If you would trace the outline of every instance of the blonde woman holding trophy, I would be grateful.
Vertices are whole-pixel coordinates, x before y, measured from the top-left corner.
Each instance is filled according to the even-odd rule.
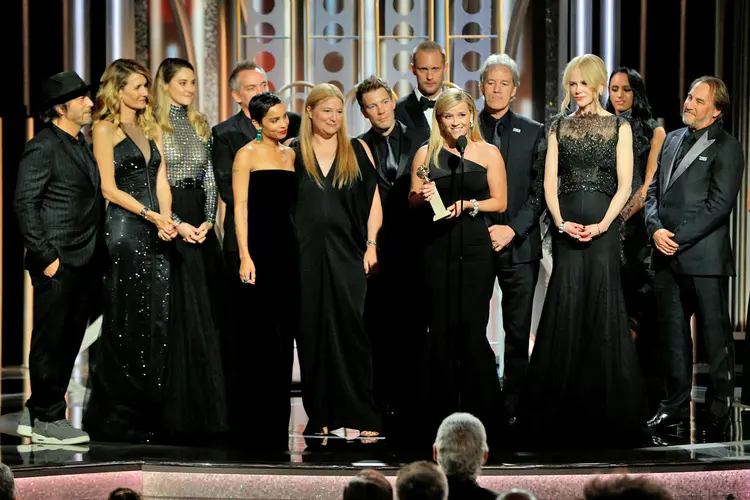
[[[506,177],[504,162],[498,149],[481,139],[475,103],[468,93],[459,89],[450,89],[441,94],[435,105],[430,140],[416,154],[412,167],[410,207],[423,212],[425,229],[422,260],[424,290],[419,304],[426,310],[429,328],[426,370],[429,374],[429,391],[424,391],[429,400],[424,402],[433,407],[431,413],[433,431],[445,417],[457,411],[471,412],[486,424],[496,421],[500,392],[495,356],[486,336],[490,302],[493,290],[493,247],[483,214],[505,211],[507,203]]]

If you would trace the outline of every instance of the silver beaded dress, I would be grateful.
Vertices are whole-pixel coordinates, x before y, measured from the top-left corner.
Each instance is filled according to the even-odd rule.
[[[82,424],[94,441],[150,442],[162,432],[161,416],[166,358],[168,347],[168,329],[170,298],[170,263],[168,257],[169,244],[159,239],[154,224],[114,203],[108,204],[105,222],[105,239],[109,255],[109,261],[104,280],[102,333],[90,352],[89,392]],[[150,209],[159,212],[156,190],[157,173],[161,162],[161,155],[154,141],[146,139],[141,130],[122,126],[126,138],[114,146],[114,173],[117,187]]]
[[[225,273],[219,241],[214,230],[210,228],[203,243],[189,243],[179,236],[175,239],[171,255],[170,314],[167,364],[165,378],[164,418],[170,437],[193,439],[198,436],[208,436],[226,431],[227,415],[224,380],[221,360],[220,331],[226,316],[220,309],[229,300],[224,300],[222,283]],[[214,224],[217,206],[217,193],[213,170],[210,137],[205,140],[197,134],[189,119],[187,108],[171,105],[169,115],[169,128],[163,132],[165,162],[172,195],[172,217],[175,222],[199,228],[203,223]]]
[[[646,409],[638,357],[630,334],[620,275],[620,234],[614,222],[609,230],[587,242],[580,242],[552,228],[553,267],[527,373],[526,385],[522,394],[523,421],[529,430],[529,441],[543,447],[572,446],[595,447],[639,446],[647,442]],[[610,115],[588,114],[561,118],[553,122],[550,134],[556,134],[558,145],[558,199],[562,219],[585,225],[598,223],[602,220],[617,190],[617,148],[620,128],[624,119]]]

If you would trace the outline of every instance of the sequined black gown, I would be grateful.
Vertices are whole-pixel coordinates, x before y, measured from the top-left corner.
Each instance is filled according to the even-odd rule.
[[[215,231],[211,229],[201,244],[186,243],[179,235],[175,240],[171,258],[171,284],[170,325],[164,395],[165,425],[173,439],[195,439],[218,434],[227,430],[227,409],[220,343],[220,331],[228,311],[222,311],[222,304],[227,304],[221,280],[225,273],[220,245]],[[198,229],[203,222],[214,224],[217,210],[217,193],[211,157],[211,143],[198,136],[188,118],[187,108],[171,105],[169,116],[171,131],[164,131],[163,138],[165,162],[172,195],[173,220],[177,223],[185,222]]]
[[[381,420],[374,403],[371,346],[364,328],[363,315],[367,285],[363,262],[367,238],[367,224],[377,183],[375,171],[359,140],[352,140],[362,177],[349,187],[338,188],[332,183],[337,167],[335,161],[326,177],[318,166],[322,187],[306,171],[297,141],[291,143],[296,152],[295,168],[298,181],[298,202],[295,214],[300,256],[301,302],[300,328],[297,343],[300,364],[304,406],[309,419],[305,434],[319,433],[326,426],[330,432],[342,427],[380,432]]]
[[[523,417],[531,443],[544,447],[567,446],[586,448],[641,445],[647,437],[645,403],[638,359],[630,333],[620,277],[620,234],[615,223],[607,232],[587,243],[580,243],[553,229],[553,268],[530,362],[523,398]],[[558,195],[562,219],[586,225],[599,222],[604,216],[617,189],[616,150],[621,119],[613,116],[585,115],[559,119],[550,127],[558,141]]]
[[[492,246],[487,224],[481,213],[472,218],[467,210],[460,218],[432,222],[433,210],[426,204],[422,209],[427,220],[424,224],[426,231],[421,262],[425,281],[422,293],[411,297],[416,315],[420,309],[426,313],[429,327],[427,351],[428,363],[425,371],[429,374],[429,390],[413,397],[421,398],[427,395],[425,420],[430,422],[428,431],[433,439],[440,422],[452,413],[459,411],[472,413],[484,423],[491,437],[499,417],[500,387],[496,358],[486,334],[494,283]],[[486,167],[464,159],[464,175],[461,181],[460,157],[444,149],[439,153],[439,169],[431,164],[429,176],[435,183],[444,205],[449,206],[457,200],[483,200],[489,197]]]
[[[158,238],[155,225],[111,202],[107,209],[105,224],[105,239],[109,254],[109,264],[104,280],[102,337],[93,346],[89,377],[90,393],[84,410],[83,423],[92,440],[109,441],[147,442],[162,432],[164,368],[167,349],[170,293],[170,270],[167,252],[168,244]],[[118,187],[152,210],[158,210],[156,191],[156,177],[162,157],[153,140],[149,141],[150,155],[148,161],[133,139],[128,136],[114,147],[115,180]]]

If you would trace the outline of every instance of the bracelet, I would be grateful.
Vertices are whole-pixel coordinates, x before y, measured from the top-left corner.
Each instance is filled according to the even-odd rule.
[[[140,216],[145,219],[148,220],[147,214],[149,210],[145,205],[140,212]]]
[[[373,240],[367,240],[367,246],[377,247],[377,241]]]
[[[175,212],[172,212],[170,219],[173,221],[178,225],[182,223],[182,221],[179,217]]]
[[[479,204],[477,200],[475,199],[471,199],[470,201],[472,202],[474,207],[472,211],[470,212],[470,216],[474,217],[478,214],[479,210]]]
[[[561,221],[560,226],[559,224],[558,229],[559,233],[563,233],[564,231],[564,227],[565,221]]]
[[[596,225],[598,231],[598,235],[601,235],[602,233],[602,232],[598,223]]]

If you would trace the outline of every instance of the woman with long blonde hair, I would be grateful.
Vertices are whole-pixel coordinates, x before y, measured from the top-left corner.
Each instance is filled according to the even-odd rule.
[[[499,150],[481,138],[475,101],[465,90],[449,89],[441,94],[434,107],[432,130],[428,144],[419,149],[413,160],[410,205],[423,214],[425,230],[422,259],[424,287],[420,296],[420,305],[425,308],[429,330],[428,363],[430,376],[429,389],[424,392],[424,405],[429,405],[430,424],[426,430],[433,435],[444,418],[457,411],[469,412],[481,419],[493,435],[493,423],[499,420],[500,387],[494,353],[486,336],[494,282],[493,251],[490,235],[483,214],[505,211],[507,203],[505,164]],[[429,204],[438,195],[447,206],[448,216],[440,219]],[[465,149],[461,152],[459,139],[465,140]]]
[[[218,198],[212,162],[210,129],[204,116],[193,107],[197,90],[195,70],[190,62],[177,58],[167,58],[158,67],[154,88],[156,117],[161,128],[167,174],[173,196],[172,217],[180,236],[171,255],[170,330],[168,361],[165,382],[165,421],[170,433],[176,436],[191,437],[215,435],[227,430],[227,409],[219,339],[220,319],[223,315],[222,306],[224,267],[220,244],[213,228],[216,216]]]
[[[170,268],[166,245],[177,233],[171,218],[172,200],[163,157],[160,129],[154,117],[150,92],[151,78],[147,69],[134,60],[120,59],[113,62],[102,76],[96,99],[93,130],[94,152],[100,172],[102,192],[108,203],[104,232],[109,255],[109,261],[104,280],[103,315],[102,331],[91,367],[89,378],[91,390],[82,421],[94,440],[147,442],[161,432],[161,407],[168,334]]]
[[[553,267],[522,395],[522,421],[530,431],[529,439],[541,446],[568,445],[637,446],[648,442],[647,413],[635,347],[630,334],[620,275],[620,230],[616,222],[631,193],[633,162],[632,135],[628,121],[603,110],[601,100],[607,84],[607,74],[603,61],[595,55],[587,54],[573,59],[566,67],[563,83],[566,94],[562,104],[563,115],[553,119],[550,128],[544,178],[545,199],[553,222]],[[568,105],[574,101],[576,110],[567,115]]]
[[[299,244],[301,275],[301,324],[297,341],[303,389],[303,401],[309,420],[307,427],[308,433],[325,434],[339,428],[359,430],[362,437],[374,437],[380,433],[381,419],[374,403],[371,348],[362,320],[368,276],[377,264],[377,236],[382,220],[382,210],[371,152],[362,140],[350,138],[347,134],[344,110],[344,95],[333,84],[321,84],[309,91],[299,137],[290,144],[296,153],[295,167],[298,180],[298,199],[295,220]]]

